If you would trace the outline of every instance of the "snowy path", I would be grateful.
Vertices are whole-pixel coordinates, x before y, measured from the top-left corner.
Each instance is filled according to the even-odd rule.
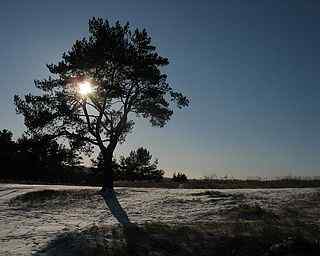
[[[258,204],[279,214],[284,208],[294,206],[301,210],[305,209],[304,216],[307,222],[312,222],[320,226],[320,198],[314,198],[319,195],[319,189],[284,189],[230,190],[219,190],[224,193],[242,195],[241,197],[211,198],[204,196],[193,196],[192,193],[198,193],[205,190],[177,189],[179,190],[157,189],[118,188],[119,200],[128,213],[132,222],[141,223],[147,221],[176,222],[189,223],[213,221],[225,221],[223,211],[242,203]],[[33,191],[48,189],[60,190],[73,189],[91,189],[98,192],[98,188],[90,187],[84,187],[49,185],[26,185],[0,184],[0,255],[29,255],[42,247],[51,239],[63,232],[79,229],[94,224],[115,224],[116,222],[107,209],[102,199],[97,195],[91,199],[67,204],[52,209],[46,208],[36,208],[32,209],[9,206],[9,201],[18,195]]]

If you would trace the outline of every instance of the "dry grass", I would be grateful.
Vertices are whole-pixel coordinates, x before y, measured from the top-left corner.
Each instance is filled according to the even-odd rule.
[[[30,209],[35,208],[54,208],[68,206],[81,203],[90,201],[95,198],[99,197],[98,191],[93,189],[80,190],[48,190],[34,191],[23,194],[16,197],[10,200],[9,204],[11,207],[28,208]]]
[[[282,256],[289,255],[294,256],[307,255],[311,256],[319,255],[320,251],[319,240],[311,240],[307,239],[300,233],[294,232],[286,234],[266,226],[259,232],[255,231],[249,226],[243,226],[241,232],[231,234],[218,232],[217,226],[211,225],[204,226],[200,225],[170,225],[158,222],[156,223],[147,223],[141,226],[132,225],[124,228],[119,227],[101,226],[102,227],[93,226],[87,229],[77,232],[72,232],[60,235],[41,251],[36,254],[36,256],[45,255],[50,256],[59,255],[64,256],[115,255],[123,256],[134,255],[145,256],[149,255],[166,256],[172,255],[183,256],[200,255],[205,256],[214,255],[260,256],[260,255],[271,256]],[[238,228],[234,226],[234,232]]]
[[[173,255],[182,256],[197,255],[201,256],[218,255],[256,256],[254,255],[276,256],[320,255],[320,231],[318,226],[298,220],[304,215],[293,206],[282,210],[290,215],[290,222],[282,215],[277,214],[272,211],[257,204],[248,204],[242,196],[214,191],[206,191],[197,193],[187,194],[193,197],[182,199],[177,198],[181,204],[196,202],[200,199],[206,197],[210,199],[222,198],[224,200],[236,199],[233,207],[224,210],[221,214],[227,217],[222,221],[207,221],[204,216],[199,223],[172,224],[157,222],[148,222],[140,226],[132,225],[122,228],[118,226],[93,226],[77,231],[62,233],[35,255],[40,256],[50,256],[59,255],[63,256],[114,255],[124,256],[131,255],[148,255],[166,256]],[[30,192],[12,199],[10,203],[12,207],[44,208],[49,207],[77,207],[81,204],[91,207],[90,203],[96,199],[101,200],[97,190],[86,189],[88,190],[47,190]],[[314,203],[318,197],[318,192],[311,196]],[[304,206],[314,207],[314,204],[309,203]],[[128,193],[121,191],[120,196]],[[177,200],[173,196],[172,200]]]

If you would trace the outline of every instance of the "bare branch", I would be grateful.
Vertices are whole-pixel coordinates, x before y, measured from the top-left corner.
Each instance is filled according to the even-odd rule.
[[[62,131],[57,134],[56,137],[63,136],[65,136],[76,139],[80,139],[91,143],[95,145],[98,145],[98,142],[96,140],[89,138],[85,136],[80,135],[75,133],[70,132],[66,129]]]
[[[86,101],[84,101],[82,105],[82,107],[86,120],[89,132],[94,136],[95,136],[95,134],[93,130],[92,125],[90,121],[90,117],[87,111],[86,105]]]

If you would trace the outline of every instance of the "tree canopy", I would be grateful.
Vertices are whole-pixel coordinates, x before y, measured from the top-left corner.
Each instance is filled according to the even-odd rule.
[[[29,94],[22,98],[16,95],[14,99],[17,112],[23,114],[25,124],[31,133],[42,134],[47,134],[57,138],[62,137],[68,138],[73,148],[87,149],[91,146],[98,146],[103,153],[108,152],[112,154],[118,142],[123,142],[127,134],[134,128],[134,116],[148,119],[153,126],[163,127],[173,114],[172,103],[175,103],[178,108],[188,106],[189,100],[182,94],[174,90],[167,81],[167,76],[161,69],[169,63],[168,59],[159,55],[146,30],[130,29],[129,23],[122,25],[118,22],[112,25],[106,20],[99,18],[92,18],[89,22],[89,37],[76,41],[70,50],[64,53],[61,61],[56,64],[47,65],[51,75],[46,79],[35,81],[35,86],[43,92],[39,95],[33,95]],[[80,83],[86,83],[93,87],[85,96],[78,91]]]

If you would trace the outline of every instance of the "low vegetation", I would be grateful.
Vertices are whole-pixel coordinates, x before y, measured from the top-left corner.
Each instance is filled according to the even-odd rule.
[[[196,223],[177,223],[147,222],[137,225],[133,224],[125,227],[106,225],[95,225],[80,229],[64,231],[34,255],[39,256],[52,256],[57,255],[62,256],[117,255],[121,256],[134,255],[151,255],[164,256],[175,255],[179,256],[198,255],[204,256],[208,255],[265,256],[281,256],[320,255],[320,234],[318,226],[304,221],[300,215],[305,213],[293,207],[283,208],[283,212],[275,212],[258,203],[252,203],[243,196],[217,191],[207,191],[187,194],[183,203],[189,203],[193,200],[204,200],[210,204],[210,199],[220,198],[232,202],[231,206],[214,213],[224,216],[222,220],[210,221],[204,217]],[[98,189],[86,189],[84,190],[47,190],[30,192],[19,196],[10,201],[11,206],[38,210],[55,207],[55,211],[66,206],[82,208],[84,204],[89,208],[94,208],[99,200]],[[318,198],[319,194],[315,191],[308,200],[313,200],[313,196]],[[120,190],[120,196],[125,195],[125,191]],[[170,207],[171,203],[166,201],[166,206]],[[290,218],[285,218],[288,213]]]
[[[35,255],[37,256],[44,255],[51,256],[56,255],[67,256],[78,255],[76,256],[98,255],[117,255],[121,256],[132,255],[146,256],[151,255],[164,256],[175,255],[179,256],[198,255],[206,256],[216,255],[230,256],[228,255],[247,256],[261,255],[270,256],[282,256],[319,255],[320,251],[320,246],[319,242],[316,238],[308,239],[302,233],[295,231],[288,234],[279,231],[279,229],[268,227],[268,232],[265,230],[258,232],[250,226],[246,226],[238,234],[239,228],[234,225],[228,225],[220,223],[220,230],[212,225],[171,225],[155,222],[157,223],[147,223],[141,226],[131,225],[123,228],[119,227],[103,226],[93,226],[81,231],[78,231],[62,234],[52,241],[44,248]],[[229,227],[222,232],[224,225]]]
[[[238,218],[244,220],[262,220],[268,223],[271,221],[275,221],[278,219],[277,215],[276,215],[270,211],[268,211],[257,204],[253,205],[244,204],[240,204],[239,206],[232,208],[229,212],[230,215],[236,218]]]
[[[49,190],[34,191],[23,194],[16,197],[10,200],[9,204],[11,207],[24,208],[34,209],[35,208],[56,208],[65,206],[69,206],[73,204],[81,204],[85,203],[87,204],[91,201],[100,198],[99,193],[98,195],[98,190],[94,189],[70,190],[51,190],[47,189]]]
[[[232,197],[232,195],[230,194],[224,193],[217,191],[203,191],[205,192],[192,193],[189,195],[194,196],[202,196],[215,197],[213,198],[220,197],[226,198],[228,197]]]

